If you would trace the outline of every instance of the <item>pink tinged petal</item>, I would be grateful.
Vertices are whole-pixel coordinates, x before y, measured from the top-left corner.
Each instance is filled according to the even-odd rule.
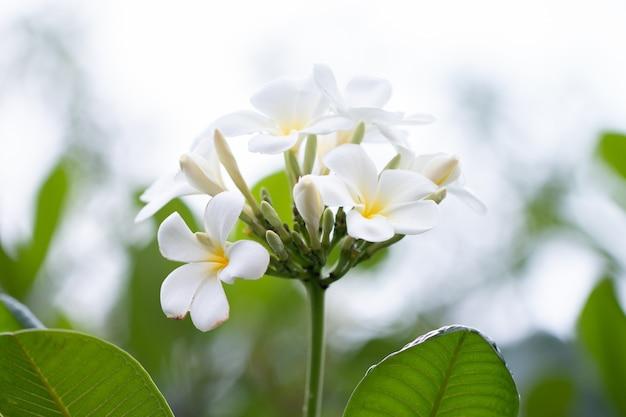
[[[379,206],[390,207],[396,204],[400,204],[420,200],[438,189],[435,184],[424,176],[414,172],[405,170],[384,170],[381,174],[375,198],[375,200]]]
[[[211,277],[202,281],[196,293],[190,308],[190,313],[192,321],[195,327],[204,332],[215,328],[224,322],[229,319],[229,305],[221,281],[215,277]]]
[[[166,316],[173,319],[182,320],[190,309],[197,292],[204,279],[217,280],[215,274],[211,275],[210,268],[207,263],[190,263],[179,267],[170,273],[161,285],[160,298],[162,309]]]
[[[352,206],[357,204],[358,195],[353,195],[351,191],[342,179],[335,175],[325,175],[323,176],[312,176],[311,179],[315,184],[319,191],[324,205],[334,207],[339,207]]]
[[[243,208],[245,201],[242,196],[234,192],[227,191],[219,194],[212,198],[207,205],[204,216],[204,226],[209,239],[213,244],[217,248],[225,249],[225,245],[228,235],[234,226]]]
[[[344,144],[327,153],[323,158],[323,161],[327,167],[345,181],[349,187],[366,201],[358,201],[358,203],[364,203],[371,200],[374,196],[378,182],[376,166],[361,146],[354,144]]]
[[[379,215],[371,216],[368,218],[362,216],[360,212],[356,210],[351,210],[346,217],[346,222],[348,235],[354,238],[361,239],[371,242],[381,242],[390,239],[394,234],[394,229],[392,224],[384,217]]]
[[[229,261],[227,266],[219,272],[219,279],[224,282],[232,284],[235,278],[254,280],[262,277],[265,273],[269,264],[269,255],[266,249],[256,242],[245,240],[241,240],[231,244],[227,250],[226,255]]]
[[[200,191],[210,196],[213,196],[225,190],[224,187],[215,176],[214,172],[214,167],[211,167],[207,161],[201,155],[194,153],[186,153],[181,156],[179,161],[181,169],[186,179],[191,186]]]
[[[163,221],[158,230],[157,237],[160,250],[163,256],[170,260],[182,262],[194,262],[201,261],[207,258],[207,248],[198,240],[185,223],[181,216],[175,211]]]
[[[177,197],[193,194],[199,194],[200,192],[186,182],[181,172],[176,175],[169,175],[160,178],[154,183],[141,195],[140,199],[147,203],[139,212],[135,219],[136,223],[142,221],[152,216],[170,201]]]
[[[253,133],[254,132],[264,131],[274,128],[274,123],[265,116],[255,112],[245,110],[243,111],[235,112],[221,117],[214,122],[215,127],[225,136],[227,137]]]
[[[433,228],[438,223],[439,215],[439,210],[437,205],[434,201],[428,200],[422,200],[395,206],[383,213],[393,227],[395,232],[401,234],[409,235],[422,233]]]
[[[339,111],[343,111],[345,108],[341,95],[338,89],[335,77],[332,71],[328,66],[320,64],[314,65],[313,74],[315,82],[322,93],[336,106]]]
[[[296,145],[299,137],[298,132],[293,132],[292,134],[284,136],[276,136],[269,134],[260,134],[253,137],[249,140],[248,149],[251,152],[256,152],[264,154],[277,154],[285,151]]]

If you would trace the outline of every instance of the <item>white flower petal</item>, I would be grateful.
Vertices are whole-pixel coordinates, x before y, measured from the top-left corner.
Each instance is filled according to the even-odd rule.
[[[365,218],[356,210],[351,210],[346,217],[347,233],[352,237],[365,240],[371,242],[381,242],[390,239],[394,234],[394,229],[392,225],[385,217],[377,215],[369,218]]]
[[[203,281],[197,291],[191,305],[190,312],[192,321],[195,327],[204,332],[215,328],[224,322],[229,318],[229,305],[224,290],[220,281],[217,277],[212,277]]]
[[[206,259],[207,248],[201,244],[185,223],[181,216],[175,211],[163,221],[158,230],[157,237],[160,250],[163,256],[167,259],[182,262],[194,262]]]
[[[436,120],[434,116],[430,114],[426,113],[415,113],[417,114],[412,114],[404,117],[399,123],[405,125],[419,125],[432,123]]]
[[[344,109],[343,100],[337,86],[337,83],[334,75],[332,71],[328,66],[320,64],[315,64],[313,71],[313,75],[316,83],[321,92],[336,106],[339,111],[343,111]]]
[[[353,196],[350,190],[342,179],[335,175],[326,175],[322,176],[312,176],[311,179],[315,184],[319,191],[324,205],[334,207],[339,207],[352,206],[358,203],[355,200],[356,196]]]
[[[231,244],[227,250],[228,265],[219,272],[219,279],[227,283],[232,284],[235,278],[239,278],[251,280],[258,279],[264,275],[269,264],[269,255],[266,249],[257,242],[246,240],[240,240]]]
[[[341,116],[328,116],[319,119],[311,125],[300,131],[301,133],[314,134],[322,135],[332,133],[341,130],[347,130],[353,128],[355,124],[353,120],[347,117]]]
[[[230,232],[234,226],[243,208],[245,201],[242,196],[234,192],[227,191],[218,194],[209,201],[205,210],[204,219],[204,224],[206,232],[209,238],[215,245],[224,249],[226,240]]]
[[[292,119],[294,103],[299,95],[301,87],[297,81],[289,78],[282,77],[269,82],[252,96],[250,100],[253,106],[266,115],[272,120],[281,124]]]
[[[265,116],[256,112],[245,110],[232,113],[221,117],[214,122],[215,127],[225,136],[230,137],[262,131],[274,128],[272,121]],[[214,138],[212,134],[210,138]]]
[[[277,154],[285,151],[296,145],[299,137],[299,133],[295,132],[285,136],[276,136],[269,134],[260,134],[251,138],[248,145],[248,150],[251,152],[256,152],[264,154]]]
[[[383,203],[387,206],[419,200],[434,192],[437,188],[435,184],[424,176],[414,172],[405,170],[385,170],[381,173],[375,198],[379,202]]]
[[[408,136],[408,133],[402,130],[398,129],[391,125],[379,124],[376,126],[382,135],[393,145],[397,147],[403,147],[408,148],[409,144],[407,140]]]
[[[191,306],[196,293],[201,284],[204,279],[209,279],[218,280],[215,276],[211,277],[206,263],[191,263],[179,267],[170,273],[161,285],[160,294],[161,305],[164,313],[169,318],[181,320],[185,317]]]
[[[448,187],[447,189],[450,193],[457,197],[471,209],[476,213],[480,215],[486,215],[487,211],[486,207],[471,190],[466,187],[462,188],[458,187]]]
[[[135,219],[136,223],[142,221],[152,216],[173,199],[181,196],[201,193],[199,191],[187,183],[182,173],[178,172],[177,174],[164,176],[160,178],[154,183],[141,195],[140,199],[147,203],[138,213]]]
[[[439,217],[439,210],[437,204],[433,201],[428,200],[424,201],[416,201],[395,206],[390,209],[385,211],[383,214],[393,226],[395,233],[409,235],[421,233],[431,229],[437,224]]]
[[[355,190],[366,200],[371,200],[374,196],[378,182],[376,166],[361,146],[353,144],[345,144],[336,148],[329,152],[323,157],[323,161],[327,167],[345,181],[349,187]]]
[[[381,78],[365,76],[353,78],[346,87],[346,92],[345,97],[347,104],[351,107],[382,107],[387,103],[391,96],[392,88],[390,82]]]

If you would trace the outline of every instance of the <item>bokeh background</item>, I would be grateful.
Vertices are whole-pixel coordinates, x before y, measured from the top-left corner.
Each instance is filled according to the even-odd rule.
[[[0,287],[28,305],[47,326],[71,328],[98,335],[128,350],[148,369],[178,416],[291,416],[300,414],[306,355],[306,315],[302,291],[297,284],[270,278],[227,287],[232,313],[230,321],[215,331],[200,334],[188,322],[166,321],[157,302],[160,282],[176,265],[161,258],[154,240],[159,220],[175,208],[196,221],[204,200],[191,198],[177,201],[150,221],[133,223],[140,205],[137,196],[156,178],[177,168],[178,157],[218,115],[249,107],[249,96],[266,82],[279,76],[304,77],[316,62],[331,65],[341,86],[353,76],[367,74],[389,79],[395,88],[388,109],[432,113],[438,122],[411,130],[415,150],[421,153],[443,151],[459,154],[470,186],[489,208],[482,218],[451,197],[442,204],[442,223],[429,233],[405,239],[377,262],[355,271],[329,290],[327,374],[325,416],[339,416],[351,391],[370,366],[426,331],[454,322],[478,328],[499,344],[519,386],[523,416],[626,416],[626,405],[615,387],[626,380],[623,310],[626,221],[625,211],[626,137],[626,25],[626,4],[619,0],[579,1],[330,1],[118,1],[7,1],[0,4]],[[253,183],[276,168],[270,158],[266,164],[245,164],[245,174]],[[245,155],[245,142],[232,145]],[[611,306],[605,317],[601,306]]]

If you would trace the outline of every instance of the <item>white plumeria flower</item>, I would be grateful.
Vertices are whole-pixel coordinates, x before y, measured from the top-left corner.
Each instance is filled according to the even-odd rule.
[[[248,146],[250,151],[268,154],[276,154],[287,150],[297,145],[299,140],[307,134],[327,134],[338,130],[349,129],[354,125],[348,117],[329,115],[328,99],[318,91],[312,77],[300,80],[294,80],[287,78],[280,78],[269,83],[250,98],[252,105],[261,112],[241,111],[224,116],[216,121],[225,136],[235,136],[244,134],[257,133],[250,140]]]
[[[180,166],[179,171],[162,176],[158,179],[140,196],[140,200],[147,203],[138,213],[134,221],[138,222],[147,219],[153,215],[170,201],[178,197],[196,194],[206,194],[212,196],[226,189],[221,176],[220,165],[213,142],[214,128],[210,128],[205,133],[195,140],[190,152],[183,154],[179,161]]]
[[[353,207],[346,215],[347,232],[352,237],[372,242],[384,241],[398,234],[410,235],[424,232],[435,226],[439,216],[437,204],[433,201],[422,199],[436,190],[436,186],[421,174],[406,170],[384,170],[379,176],[375,165],[361,146],[353,144],[345,144],[329,152],[324,158],[324,162],[334,175],[314,177],[320,191],[324,204],[330,206]]]
[[[192,233],[178,213],[171,214],[161,225],[158,231],[158,241],[161,252],[165,258],[186,263],[169,274],[161,286],[160,298],[162,308],[167,317],[175,319],[183,319],[189,311],[194,326],[202,331],[207,331],[216,327],[229,318],[229,305],[221,282],[232,284],[235,278],[257,279],[263,276],[269,264],[269,253],[259,244],[252,241],[242,240],[232,243],[226,241],[228,235],[238,219],[244,205],[243,197],[233,192],[226,191],[215,196],[209,201],[204,214],[204,225],[206,233]]]
[[[367,136],[374,137],[373,133],[378,133],[395,145],[406,146],[406,132],[400,130],[397,126],[426,124],[434,121],[432,115],[420,113],[406,116],[403,112],[392,112],[382,109],[391,97],[392,87],[387,80],[380,78],[367,76],[355,77],[347,84],[344,94],[340,94],[335,77],[331,69],[325,65],[317,64],[314,68],[314,78],[322,93],[330,100],[332,109],[339,114],[346,116],[353,120],[357,124],[363,121],[369,129]],[[338,135],[336,146],[344,142],[350,135]]]
[[[399,168],[409,170],[420,173],[434,182],[439,189],[443,189],[460,199],[475,212],[481,215],[485,214],[487,210],[485,206],[466,185],[466,181],[461,169],[459,155],[439,153],[420,155],[414,155],[411,150],[404,148],[398,148],[399,152],[401,156]]]

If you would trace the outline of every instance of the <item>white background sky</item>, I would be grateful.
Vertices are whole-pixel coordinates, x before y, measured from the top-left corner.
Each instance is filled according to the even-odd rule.
[[[360,73],[388,78],[395,88],[389,109],[433,113],[438,123],[415,131],[418,152],[444,151],[461,153],[470,184],[489,206],[491,214],[485,218],[468,216],[463,206],[452,203],[444,212],[451,220],[435,232],[440,245],[456,233],[461,233],[460,241],[480,246],[475,237],[498,239],[495,227],[509,214],[501,205],[506,192],[497,152],[514,152],[532,168],[519,176],[540,176],[543,164],[581,160],[581,170],[596,134],[605,127],[626,131],[626,28],[623,23],[626,7],[623,1],[504,1],[500,0],[410,1],[393,0],[248,1],[21,1],[13,0],[0,4],[0,25],[4,31],[16,18],[38,10],[72,16],[82,29],[80,61],[89,73],[103,109],[110,109],[120,131],[118,168],[132,183],[145,184],[176,166],[177,157],[215,117],[248,106],[249,96],[265,82],[282,75],[301,77],[307,75],[315,62],[332,66],[341,85]],[[38,104],[33,91],[13,89],[0,98],[0,236],[8,242],[28,233],[29,219],[23,214],[29,210],[37,183],[53,163],[61,129]],[[545,255],[539,256],[526,288],[502,295],[497,315],[508,309],[513,318],[529,328],[537,324],[566,335],[597,271],[597,259],[564,241],[548,245]],[[508,123],[517,124],[519,135],[501,138],[505,145],[495,150],[464,133],[457,118],[461,113],[457,92],[465,80],[475,80],[500,90]],[[474,298],[455,319],[482,328],[494,338],[515,338],[506,332],[507,321],[486,320],[478,307],[482,300]],[[388,314],[396,314],[408,300],[400,301],[403,289],[384,287],[362,297],[374,297],[382,291],[388,296]],[[0,65],[6,65],[15,50],[10,37],[0,40]],[[524,292],[540,294],[521,307],[511,308],[510,300]],[[555,296],[572,301],[558,311],[549,309]],[[548,275],[562,278],[546,281],[541,278]],[[410,270],[416,265],[397,261]],[[565,256],[568,262],[552,262]],[[575,271],[575,279],[563,281]]]

